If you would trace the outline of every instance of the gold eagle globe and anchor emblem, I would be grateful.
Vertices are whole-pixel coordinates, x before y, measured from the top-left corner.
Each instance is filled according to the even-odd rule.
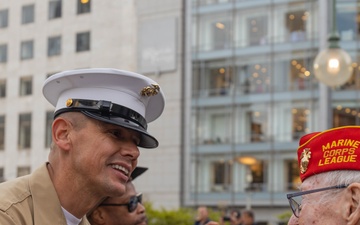
[[[302,174],[306,172],[308,168],[309,161],[311,157],[311,155],[310,148],[305,148],[301,154],[300,159],[300,171]]]
[[[160,89],[160,86],[156,84],[151,84],[151,86],[147,86],[142,89],[140,93],[143,96],[152,96],[157,95]]]

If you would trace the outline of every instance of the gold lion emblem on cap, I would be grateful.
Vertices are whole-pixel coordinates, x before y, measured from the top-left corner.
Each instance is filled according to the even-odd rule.
[[[300,159],[300,171],[302,174],[305,173],[308,167],[309,161],[311,157],[311,155],[310,148],[305,148],[301,154]]]
[[[151,86],[144,87],[141,91],[140,94],[143,96],[152,96],[157,95],[160,89],[160,86],[156,84],[151,84]]]

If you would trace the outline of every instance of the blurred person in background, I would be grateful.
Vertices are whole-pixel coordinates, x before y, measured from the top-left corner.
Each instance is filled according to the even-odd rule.
[[[299,192],[287,194],[288,199],[293,213],[288,223],[290,225],[351,225],[360,224],[360,126],[345,126],[331,129],[320,132],[316,132],[308,134],[300,138],[299,147],[297,151],[300,174],[300,178],[302,182]]]
[[[241,225],[242,223],[242,216],[240,211],[236,209],[232,209],[230,212],[229,216],[222,216],[219,221],[220,225],[230,224],[231,225]]]
[[[210,221],[209,216],[208,210],[206,206],[201,206],[199,207],[198,207],[197,211],[197,215],[194,225],[204,225],[208,223]]]
[[[255,220],[253,211],[249,210],[244,210],[243,212],[242,210],[241,218],[242,222],[241,225],[255,225]]]

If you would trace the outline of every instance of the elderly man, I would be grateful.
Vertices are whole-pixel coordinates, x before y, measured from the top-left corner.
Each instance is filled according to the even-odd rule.
[[[351,225],[360,224],[360,163],[359,159],[360,151],[360,126],[347,126],[330,129],[325,131],[313,133],[306,135],[300,139],[298,151],[298,158],[300,170],[300,176],[302,183],[300,187],[301,191],[287,195],[293,214],[288,224],[292,225],[295,224],[306,225],[310,224],[329,225]]]
[[[138,147],[149,148],[154,148],[158,146],[158,141],[147,132],[147,124],[160,116],[164,108],[164,98],[161,87],[154,81],[142,75],[126,71],[104,68],[97,68],[61,72],[50,77],[46,80],[43,89],[44,96],[55,107],[54,120],[52,126],[52,145],[48,161],[30,175],[22,177],[0,184],[0,224],[13,225],[41,225],[46,224],[69,225],[88,224],[85,215],[107,197],[116,197],[124,194],[131,172],[135,169],[139,155]]]

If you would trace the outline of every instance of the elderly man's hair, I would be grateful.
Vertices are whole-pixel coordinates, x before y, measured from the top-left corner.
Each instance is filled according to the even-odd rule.
[[[338,185],[356,183],[360,183],[360,171],[354,170],[335,170],[337,171],[322,172],[324,173],[317,174],[312,176],[306,179],[313,179],[318,181],[321,186],[317,187],[319,188]],[[320,200],[320,203],[325,203],[331,199],[333,199],[334,196],[344,190],[342,189],[336,189],[332,190],[324,191]]]

